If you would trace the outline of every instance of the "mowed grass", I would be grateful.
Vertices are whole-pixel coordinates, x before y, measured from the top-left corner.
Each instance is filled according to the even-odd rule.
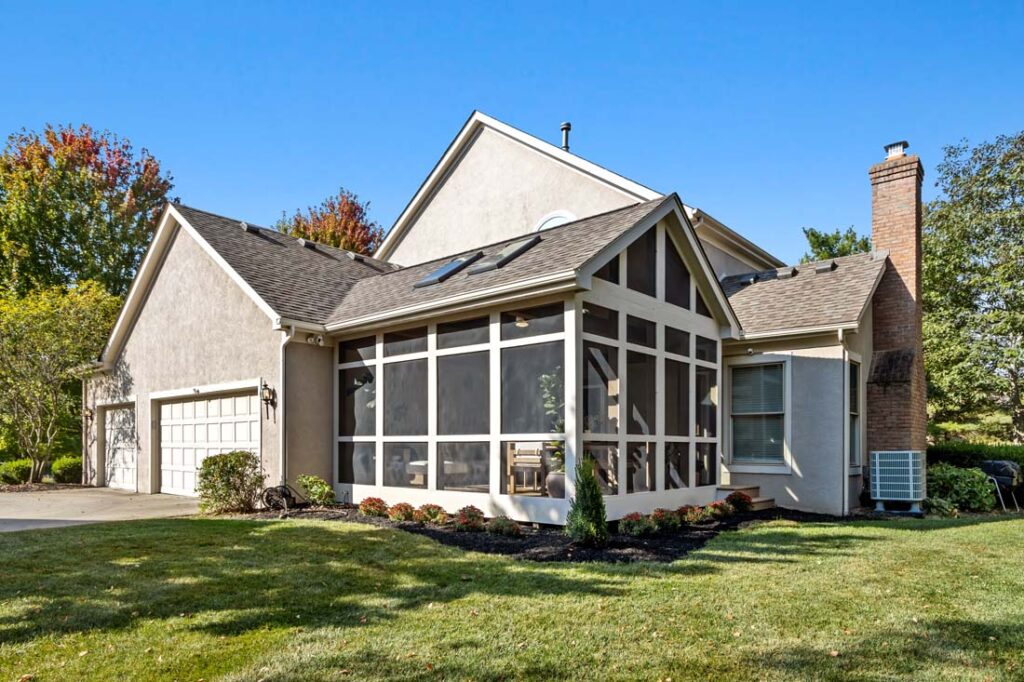
[[[342,523],[197,519],[132,522],[0,535],[0,680],[115,680],[622,679],[978,679],[1024,679],[1024,519],[981,520],[864,522],[837,524],[770,523],[719,536],[703,550],[671,565],[542,565],[462,552],[398,531]]]

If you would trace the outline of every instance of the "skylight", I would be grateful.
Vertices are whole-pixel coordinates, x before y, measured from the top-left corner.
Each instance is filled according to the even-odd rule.
[[[429,274],[414,284],[414,288],[419,288],[441,283],[477,260],[483,255],[481,251],[477,253],[457,258],[447,263]]]
[[[513,260],[523,253],[531,248],[541,241],[540,235],[535,235],[509,244],[498,253],[485,258],[468,270],[468,274],[472,275],[500,268]]]

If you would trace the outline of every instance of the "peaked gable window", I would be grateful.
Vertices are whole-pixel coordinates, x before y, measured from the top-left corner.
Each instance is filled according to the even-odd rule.
[[[688,310],[690,306],[690,274],[684,263],[680,254],[666,232],[665,265],[665,298],[666,302]]]
[[[652,297],[656,296],[656,247],[657,237],[656,228],[651,228],[628,247],[626,256],[627,262],[627,288]]]

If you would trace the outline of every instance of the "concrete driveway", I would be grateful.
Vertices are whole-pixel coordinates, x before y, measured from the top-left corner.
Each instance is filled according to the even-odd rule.
[[[193,498],[161,494],[139,494],[105,488],[83,488],[33,492],[0,493],[0,532],[75,525],[99,522],[187,516],[197,513],[197,500]]]

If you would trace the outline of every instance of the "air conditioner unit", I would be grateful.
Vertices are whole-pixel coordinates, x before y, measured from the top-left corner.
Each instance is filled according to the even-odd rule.
[[[885,511],[884,502],[911,502],[911,513],[921,513],[920,503],[926,498],[926,466],[925,451],[875,451],[870,453],[870,480],[871,496],[876,502],[876,511]]]

